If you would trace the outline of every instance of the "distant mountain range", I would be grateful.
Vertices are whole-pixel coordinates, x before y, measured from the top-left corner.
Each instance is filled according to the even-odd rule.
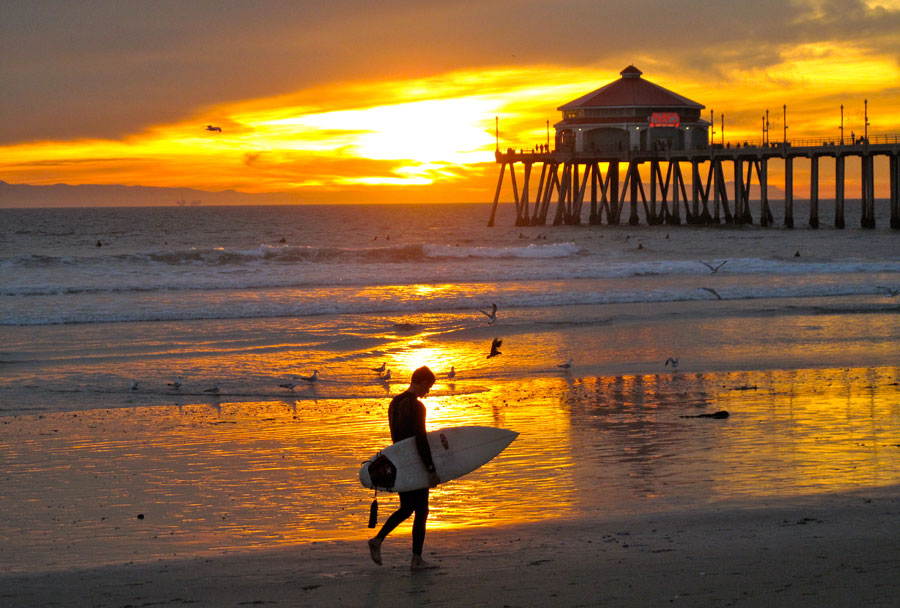
[[[43,186],[23,184],[11,184],[0,180],[0,207],[31,207],[112,206],[136,205],[149,206],[173,206],[181,204],[189,206],[204,205],[290,204],[302,202],[297,194],[279,193],[247,193],[230,190],[212,192],[188,188],[175,188],[140,186],[106,185],[80,185],[58,184]]]

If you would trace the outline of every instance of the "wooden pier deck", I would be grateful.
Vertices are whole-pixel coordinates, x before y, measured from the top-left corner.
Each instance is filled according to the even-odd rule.
[[[508,169],[516,210],[516,226],[546,225],[551,205],[556,204],[552,224],[580,224],[586,206],[589,224],[619,224],[625,207],[630,205],[628,224],[640,224],[639,204],[647,224],[681,225],[681,212],[689,224],[752,224],[751,191],[754,181],[758,190],[758,221],[763,227],[774,224],[768,194],[768,164],[772,159],[784,162],[785,195],[784,226],[794,228],[793,199],[794,160],[802,157],[810,160],[810,227],[819,228],[819,165],[822,158],[832,159],[835,164],[835,228],[845,228],[844,206],[846,198],[846,158],[860,158],[861,227],[875,228],[875,180],[874,157],[889,157],[890,227],[900,230],[900,135],[879,135],[862,142],[844,143],[822,139],[767,143],[732,143],[691,150],[594,150],[590,151],[556,150],[546,152],[519,150],[495,151],[496,162],[501,166],[488,226],[493,226],[505,175]],[[533,200],[529,191],[536,165],[540,170],[537,192]],[[646,189],[640,169],[646,163],[650,168],[649,184]],[[733,197],[729,200],[726,173],[733,179]],[[522,165],[522,185],[520,190],[516,167]],[[686,186],[685,171],[691,175]]]

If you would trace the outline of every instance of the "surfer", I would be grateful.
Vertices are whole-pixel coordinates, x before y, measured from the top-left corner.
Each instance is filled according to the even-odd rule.
[[[426,409],[420,399],[428,394],[436,379],[434,374],[426,365],[413,371],[409,388],[392,399],[388,409],[388,418],[393,443],[414,436],[417,450],[429,474],[429,483],[432,488],[441,481],[435,470],[425,428]],[[377,565],[382,563],[380,551],[381,544],[391,531],[411,515],[415,514],[412,532],[412,552],[411,569],[416,570],[436,568],[437,566],[424,561],[422,555],[428,512],[429,487],[407,492],[399,492],[400,506],[387,520],[376,536],[368,541],[371,558]]]

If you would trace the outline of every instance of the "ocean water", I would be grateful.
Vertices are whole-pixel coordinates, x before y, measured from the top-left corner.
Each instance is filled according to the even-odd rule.
[[[464,479],[436,488],[432,504],[432,526],[498,525],[558,518],[711,507],[726,501],[882,488],[900,483],[900,295],[900,231],[888,229],[886,205],[878,204],[876,230],[861,230],[850,206],[846,230],[800,228],[805,209],[796,205],[797,228],[599,226],[515,227],[510,205],[499,208],[496,227],[486,228],[490,205],[134,208],[0,210],[0,456],[7,476],[0,494],[0,534],[9,539],[0,555],[0,569],[25,571],[270,547],[333,538],[363,538],[370,494],[355,480],[359,465],[389,439],[384,409],[418,365],[428,364],[439,376],[427,402],[429,427],[480,423],[518,430],[520,436],[501,456]],[[319,380],[289,389],[279,385],[317,370]],[[682,417],[725,409],[732,413],[726,421]],[[486,358],[494,338],[502,339],[501,357]],[[383,363],[393,373],[389,379],[371,371]],[[480,313],[498,304],[496,323]],[[572,357],[572,371],[556,367]]]

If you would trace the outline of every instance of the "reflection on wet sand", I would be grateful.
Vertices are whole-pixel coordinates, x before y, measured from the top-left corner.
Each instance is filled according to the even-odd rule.
[[[520,437],[496,459],[473,474],[433,490],[431,527],[499,525],[586,514],[610,514],[700,507],[749,497],[802,495],[896,483],[900,462],[900,370],[893,368],[663,374],[607,377],[549,376],[495,384],[489,389],[461,373],[452,386],[441,383],[427,400],[429,428],[467,424],[499,426],[519,431]],[[355,478],[361,461],[390,440],[385,417],[387,398],[371,398],[230,402],[226,399],[175,406],[139,407],[5,417],[0,452],[8,475],[0,508],[0,532],[9,540],[0,567],[10,569],[124,561],[306,542],[324,538],[364,538],[369,494]],[[437,351],[411,349],[409,359],[391,359],[400,376],[421,361],[445,361]],[[681,417],[720,410],[732,413],[726,421]],[[396,498],[381,496],[389,513]]]

